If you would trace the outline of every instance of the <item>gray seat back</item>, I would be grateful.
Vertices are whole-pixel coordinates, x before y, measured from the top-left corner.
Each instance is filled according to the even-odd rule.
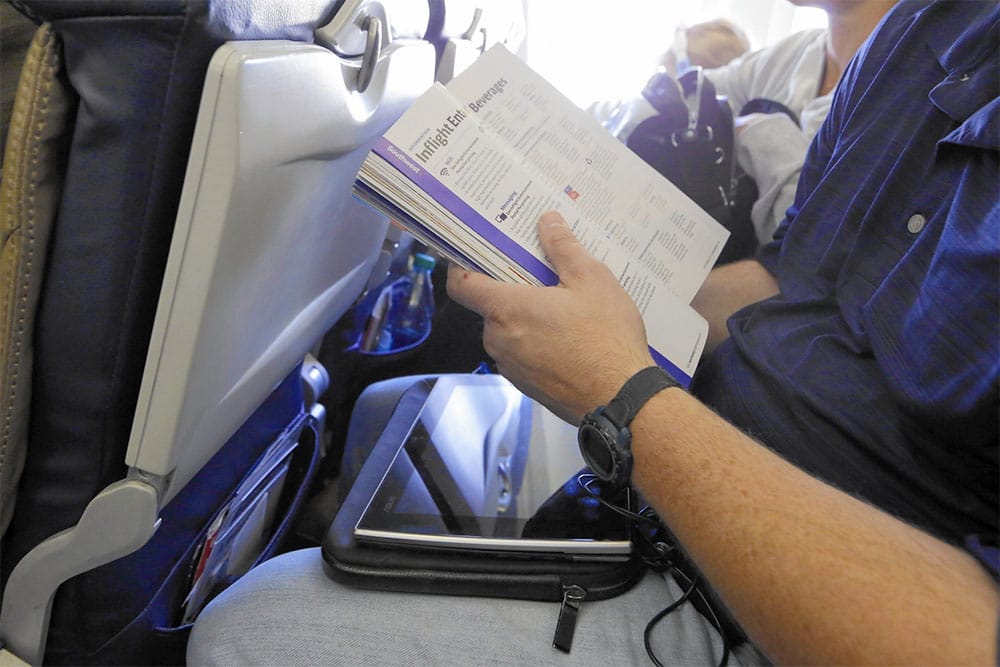
[[[85,100],[71,133],[95,132],[107,160],[95,160],[94,137],[71,141],[69,173],[48,255],[55,258],[38,314],[44,360],[30,398],[35,414],[25,444],[28,462],[23,482],[34,492],[31,501],[20,505],[5,541],[6,582],[0,616],[0,639],[12,652],[33,663],[43,658],[55,589],[71,578],[140,548],[157,528],[161,508],[177,494],[320,339],[363,289],[386,232],[388,220],[355,203],[350,194],[354,175],[370,145],[413,98],[433,82],[434,48],[419,39],[426,28],[427,7],[401,1],[396,12],[377,2],[160,2],[133,4],[95,3],[109,12],[107,23],[80,15],[82,4],[42,1],[27,9],[48,12],[69,64],[71,86]],[[151,15],[151,24],[178,31],[172,59],[150,40],[150,69],[134,84],[115,77],[137,71],[135,60],[113,61],[118,42],[107,40],[99,50],[84,42],[112,34],[132,10]],[[175,99],[191,72],[156,69],[153,61],[174,68],[183,55],[215,41],[195,119],[147,117],[151,95],[182,115],[189,103]],[[76,344],[76,363],[108,389],[91,396],[79,382],[57,385],[74,368],[58,358],[72,353]],[[76,484],[65,497],[81,497],[47,518],[37,516],[51,497],[37,485]],[[87,267],[87,247],[70,240],[76,232],[89,245],[107,238],[105,264]],[[52,400],[62,392],[95,427],[80,428],[65,422],[67,403]],[[50,475],[52,468],[75,460],[88,472],[59,482]],[[321,17],[331,20],[322,45],[274,37],[310,38]],[[103,85],[135,91],[137,97],[115,102]],[[104,69],[95,77],[82,62],[89,51]],[[184,126],[193,127],[191,143],[176,147],[167,137],[184,137]],[[87,301],[108,292],[111,313]],[[107,427],[118,422],[132,426],[123,440]],[[195,49],[184,47],[190,25],[198,25]],[[253,30],[255,12],[263,8],[269,21]],[[55,421],[40,417],[46,407],[56,408]],[[153,138],[154,155],[136,146]],[[187,169],[173,177],[168,169],[179,164]],[[110,205],[116,187],[120,188],[118,207]],[[38,452],[47,463],[31,465]],[[162,133],[149,137],[150,123]]]

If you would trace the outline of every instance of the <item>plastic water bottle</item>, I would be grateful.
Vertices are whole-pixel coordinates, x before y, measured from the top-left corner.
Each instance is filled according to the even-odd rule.
[[[383,337],[391,340],[392,348],[398,349],[410,346],[420,341],[429,334],[435,306],[431,274],[435,266],[435,257],[421,253],[415,253],[413,259],[413,266],[409,273],[393,285],[392,302],[388,319]]]

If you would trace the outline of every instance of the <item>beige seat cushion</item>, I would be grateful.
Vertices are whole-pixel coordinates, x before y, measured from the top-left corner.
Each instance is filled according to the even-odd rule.
[[[7,2],[0,5],[0,134],[0,151],[5,145],[7,130],[19,78],[30,43],[37,30],[37,26]]]
[[[47,245],[58,207],[62,183],[72,96],[63,74],[60,46],[51,26],[43,25],[37,31],[28,49],[15,98],[7,135],[0,185],[0,330],[0,502],[0,534],[5,531],[12,517],[18,482],[26,456],[32,368],[32,342],[34,318],[42,280]]]

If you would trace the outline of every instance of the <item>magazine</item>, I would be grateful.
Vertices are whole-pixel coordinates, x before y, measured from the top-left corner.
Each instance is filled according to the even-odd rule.
[[[449,260],[499,280],[537,285],[558,285],[558,277],[542,251],[537,234],[537,219],[548,210],[559,211],[587,250],[611,268],[642,313],[653,358],[687,387],[704,347],[708,325],[689,305],[729,237],[726,229],[502,45],[494,46],[445,86],[436,84],[420,97],[376,143],[362,165],[355,187],[356,196],[382,211]]]

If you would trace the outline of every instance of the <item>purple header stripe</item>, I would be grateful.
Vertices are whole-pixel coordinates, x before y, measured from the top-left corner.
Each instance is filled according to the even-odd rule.
[[[685,373],[678,367],[671,362],[664,356],[650,346],[649,350],[655,362],[665,370],[687,390],[692,382],[692,378]]]
[[[545,285],[556,285],[559,281],[558,276],[546,265],[510,238],[471,207],[425,169],[405,155],[404,151],[384,137],[380,137],[373,147],[373,151],[380,156],[460,220]]]
[[[446,256],[451,255],[482,273],[487,273],[480,265],[422,224],[421,222],[369,187],[360,180],[356,180],[354,187],[354,198],[382,214],[395,219],[423,242],[436,246],[439,252]]]

